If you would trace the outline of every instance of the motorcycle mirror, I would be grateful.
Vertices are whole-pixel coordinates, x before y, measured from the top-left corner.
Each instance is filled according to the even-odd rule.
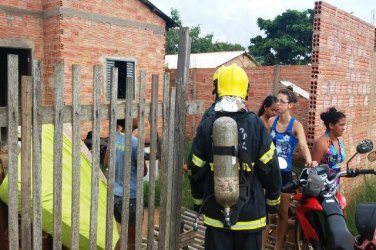
[[[373,144],[371,140],[370,139],[366,139],[362,141],[357,145],[356,149],[357,153],[362,154],[364,154],[370,152],[373,148]]]
[[[284,158],[280,157],[278,157],[279,168],[282,169],[286,169],[288,165],[286,160]]]
[[[376,151],[374,151],[370,152],[367,156],[367,159],[371,162],[375,161],[376,159]]]

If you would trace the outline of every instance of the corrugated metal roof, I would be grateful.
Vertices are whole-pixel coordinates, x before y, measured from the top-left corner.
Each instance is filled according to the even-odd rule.
[[[244,51],[231,51],[229,52],[223,52],[203,53],[191,54],[190,57],[190,68],[216,68],[221,65],[243,54],[246,54],[249,58],[249,55]],[[176,69],[177,67],[177,55],[166,55],[165,60],[165,64],[167,68],[172,69]]]

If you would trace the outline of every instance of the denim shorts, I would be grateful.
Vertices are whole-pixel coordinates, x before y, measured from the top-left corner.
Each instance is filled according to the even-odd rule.
[[[122,204],[122,197],[116,196],[114,196],[114,215],[116,222],[121,223]],[[135,224],[136,214],[136,199],[129,199],[129,224]]]

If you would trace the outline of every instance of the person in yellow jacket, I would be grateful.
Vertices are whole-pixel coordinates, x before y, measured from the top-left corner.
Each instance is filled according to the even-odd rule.
[[[219,68],[213,77],[214,91],[216,98],[215,102],[205,113],[201,121],[194,138],[188,163],[188,167],[191,173],[190,179],[194,210],[204,214],[204,223],[207,227],[205,235],[205,249],[214,249],[218,250],[225,249],[261,249],[261,238],[262,230],[266,224],[266,209],[270,213],[277,213],[280,197],[281,177],[274,146],[268,133],[259,117],[246,109],[245,104],[248,94],[248,77],[243,69],[235,65]],[[217,203],[214,194],[214,184],[213,175],[215,166],[213,162],[213,145],[212,134],[213,124],[216,119],[223,116],[228,116],[236,121],[238,129],[238,138],[237,157],[240,164],[239,173],[239,188],[240,192],[237,204],[233,206],[230,218],[230,227],[225,226],[225,217],[221,205]]]

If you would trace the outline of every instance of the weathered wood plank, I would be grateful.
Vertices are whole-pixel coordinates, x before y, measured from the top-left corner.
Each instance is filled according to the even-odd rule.
[[[153,234],[154,221],[155,187],[155,174],[156,164],[157,142],[157,113],[158,91],[158,75],[152,75],[152,91],[151,114],[151,122],[150,127],[151,131],[150,132],[151,136],[150,155],[149,183],[149,192],[148,203],[149,207],[148,220],[148,250],[152,250],[153,243],[154,239]]]
[[[143,192],[144,163],[144,146],[145,128],[144,124],[145,116],[145,98],[146,78],[146,74],[145,70],[140,72],[139,93],[139,100],[138,123],[138,140],[137,163],[137,188],[136,209],[137,207],[136,216],[136,240],[135,238],[136,249],[140,249],[142,242],[142,237],[143,203]]]
[[[21,93],[22,116],[21,139],[22,137],[21,152],[21,184],[22,188],[21,195],[22,210],[21,215],[22,220],[21,225],[21,248],[26,250],[31,249],[31,181],[31,146],[32,112],[32,76],[22,76]]]
[[[123,181],[123,198],[122,203],[121,226],[120,249],[128,249],[128,235],[129,213],[129,203],[130,181],[131,165],[132,143],[132,111],[133,89],[134,79],[127,77],[126,82],[126,98],[125,119],[126,123],[125,128],[125,151],[124,158]]]
[[[79,249],[79,241],[80,201],[80,179],[81,173],[80,169],[81,165],[80,157],[81,149],[81,141],[80,136],[81,132],[80,123],[81,125],[80,116],[81,106],[80,97],[81,87],[80,89],[81,75],[81,66],[77,65],[73,65],[72,68],[72,106],[72,144],[73,142],[72,151],[72,205],[71,228],[71,249],[74,250]]]
[[[175,114],[176,92],[176,87],[171,88],[170,103],[169,125],[168,140],[168,158],[166,166],[167,175],[166,178],[167,189],[166,198],[166,216],[165,221],[166,227],[165,240],[167,249],[172,249],[167,247],[167,244],[170,244],[173,239],[175,234],[179,234],[179,232],[171,232],[171,227],[175,222],[171,215],[175,213],[172,210],[173,205],[172,203],[173,195],[174,191],[172,190],[173,186],[173,172],[175,153],[176,148],[174,147],[175,129]]]
[[[165,223],[166,217],[166,199],[167,187],[166,178],[167,172],[165,171],[167,168],[168,148],[168,122],[170,107],[169,97],[170,83],[170,73],[164,73],[163,92],[163,138],[161,150],[160,155],[161,155],[160,160],[159,170],[160,186],[161,190],[160,197],[160,215],[159,219],[160,231],[158,238],[159,243],[158,248],[160,250],[165,250],[165,243],[166,227]]]
[[[196,114],[203,114],[205,110],[204,107],[204,102],[200,100],[193,101],[186,101],[186,110],[187,114],[191,115]],[[41,110],[42,118],[41,122],[44,124],[48,124],[53,123],[54,119],[54,108],[47,106],[43,106],[39,109]],[[92,111],[92,105],[81,105],[81,110],[80,117],[81,121],[92,121],[93,114]],[[72,123],[72,105],[65,105],[63,109],[63,123]],[[101,120],[108,120],[110,115],[110,104],[100,104],[100,110]],[[7,127],[8,125],[7,107],[0,107],[0,127]],[[125,107],[125,103],[118,103],[117,106],[116,111],[118,115],[117,119],[124,119]],[[162,112],[163,104],[158,102],[157,116],[160,117],[163,115]],[[150,103],[146,103],[145,110],[145,117],[150,117]],[[132,114],[136,117],[137,112],[138,108],[138,104],[132,104]]]
[[[18,139],[17,130],[19,122],[19,106],[18,102],[19,98],[18,89],[19,84],[18,67],[18,55],[8,55],[7,59],[8,65],[8,118],[9,116],[8,125],[8,178],[9,182],[8,187],[8,198],[9,196],[8,208],[9,240],[9,250],[19,250],[18,222],[18,183],[18,168],[17,164],[18,146]]]
[[[94,65],[93,76],[93,121],[92,126],[93,130],[92,137],[93,142],[92,147],[92,165],[91,188],[91,200],[90,223],[90,249],[95,250],[97,247],[97,228],[98,206],[98,179],[100,168],[100,122],[101,118],[100,109],[100,101],[102,81],[101,78],[102,67],[99,65]]]
[[[42,250],[42,214],[41,191],[42,180],[41,175],[41,129],[42,131],[41,122],[41,111],[40,109],[41,105],[42,81],[43,83],[42,74],[42,64],[39,60],[34,62],[33,85],[33,122],[32,145],[33,181],[32,180],[33,189],[33,250]]]
[[[62,142],[63,134],[63,121],[64,91],[64,63],[59,63],[55,66],[54,89],[54,107],[55,111],[54,118],[54,138],[53,161],[54,165],[53,176],[53,223],[53,249],[58,250],[62,248],[62,152],[63,140]]]
[[[173,170],[173,183],[172,187],[173,193],[171,215],[174,223],[171,224],[171,232],[173,236],[170,246],[170,249],[176,249],[179,236],[179,231],[181,219],[180,217],[182,196],[182,169],[184,160],[185,120],[186,111],[185,104],[187,92],[189,69],[189,65],[191,42],[189,35],[189,28],[185,27],[180,29],[178,62],[178,68],[176,88],[176,107],[174,120],[175,118],[178,122],[175,126],[175,131],[176,131],[174,140],[175,158]]]
[[[108,172],[107,193],[107,201],[106,224],[106,250],[110,250],[113,249],[112,243],[113,237],[113,223],[114,201],[114,184],[115,176],[116,150],[115,146],[116,140],[116,107],[117,103],[118,83],[118,68],[113,67],[111,77],[111,95],[110,99],[109,128],[109,143],[107,148],[109,156]]]

